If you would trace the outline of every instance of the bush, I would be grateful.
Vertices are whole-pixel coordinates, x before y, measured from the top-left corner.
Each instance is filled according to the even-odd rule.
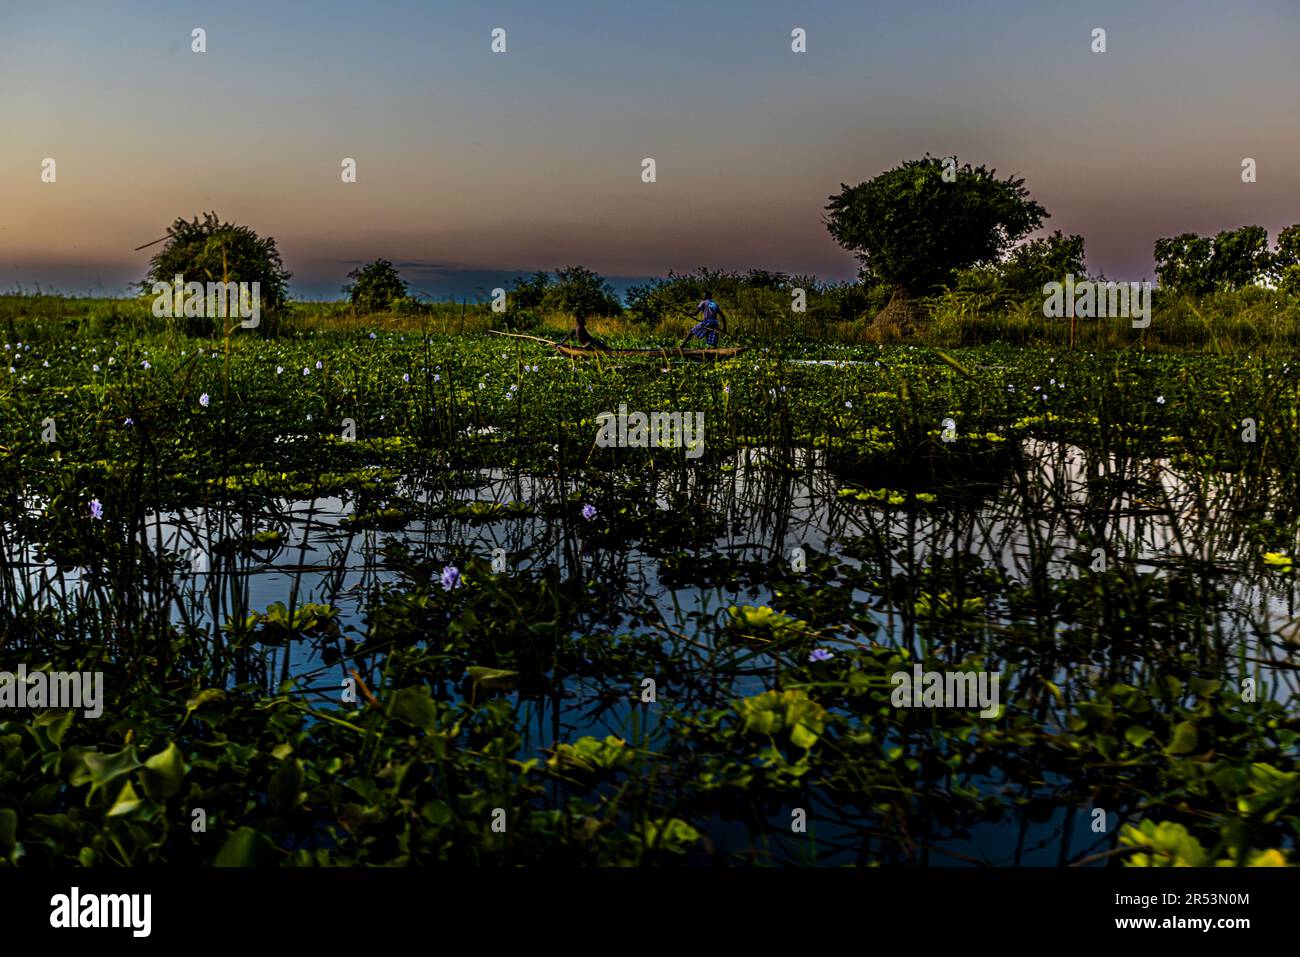
[[[287,302],[287,282],[292,274],[285,270],[274,239],[261,237],[249,227],[220,221],[213,211],[191,221],[179,217],[167,230],[167,243],[151,260],[147,279],[141,283],[142,290],[149,291],[155,282],[171,283],[178,273],[188,282],[256,282],[260,284],[261,308],[263,317],[276,315]],[[273,334],[272,324],[264,322],[260,331]],[[204,320],[205,332],[210,330],[209,320]]]
[[[343,292],[349,296],[353,306],[358,311],[367,313],[386,311],[396,308],[408,300],[407,285],[391,262],[381,258],[349,273],[347,277],[355,281],[343,286]]]

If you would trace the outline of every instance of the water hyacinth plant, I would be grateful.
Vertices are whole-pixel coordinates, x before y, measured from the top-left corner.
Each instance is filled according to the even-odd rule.
[[[24,371],[3,375],[0,636],[23,659],[104,669],[131,737],[75,714],[0,714],[9,780],[0,791],[14,827],[0,830],[0,857],[17,864],[378,864],[807,862],[810,841],[789,842],[789,807],[812,807],[818,863],[1294,863],[1297,804],[1292,565],[1300,526],[1295,462],[1300,406],[1286,353],[1025,350],[998,345],[836,345],[800,337],[754,339],[750,354],[715,364],[552,361],[534,342],[414,327],[402,337],[360,328],[218,342],[137,328],[107,336],[46,317],[22,324]],[[648,410],[700,409],[709,437],[698,460],[673,447],[596,447],[597,415],[621,403]],[[896,708],[891,681],[914,671],[1000,678],[1001,706],[991,719],[968,707]],[[182,829],[183,809],[199,801],[230,825],[201,836]],[[490,810],[511,808],[511,841],[491,840]],[[58,422],[58,468],[31,423]],[[1092,832],[1085,809],[1105,806],[1113,826]]]

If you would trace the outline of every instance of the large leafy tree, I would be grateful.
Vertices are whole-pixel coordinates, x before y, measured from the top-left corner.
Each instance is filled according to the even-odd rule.
[[[622,311],[622,306],[611,284],[597,273],[583,266],[577,265],[556,270],[554,280],[545,289],[543,296],[544,309],[593,316],[619,315]]]
[[[287,282],[291,275],[285,269],[274,239],[260,236],[249,227],[219,220],[214,211],[188,221],[180,217],[167,229],[166,244],[151,260],[148,278],[141,286],[147,291],[154,282],[171,283],[176,275],[182,275],[185,282],[258,282],[262,312],[275,311],[287,301]]]
[[[924,158],[909,161],[855,186],[842,185],[842,192],[829,198],[826,225],[833,238],[859,258],[863,273],[894,287],[894,298],[879,318],[896,309],[911,314],[910,298],[930,292],[951,281],[958,269],[997,262],[1018,241],[1041,225],[1048,211],[1030,198],[1022,178],[997,179],[996,171],[967,164],[958,168],[955,157],[947,161],[927,154]]]
[[[1202,237],[1194,233],[1184,233],[1176,236],[1157,239],[1154,246],[1155,271],[1158,283],[1164,289],[1198,295],[1208,292],[1214,287],[1210,266],[1213,253],[1213,241],[1207,237]]]
[[[1217,290],[1231,290],[1258,283],[1275,272],[1277,264],[1274,255],[1269,252],[1267,233],[1263,227],[1251,225],[1219,232],[1213,239],[1189,233],[1157,240],[1154,247],[1155,273],[1162,288],[1192,295],[1201,295]],[[1279,235],[1279,253],[1286,232]]]
[[[1235,289],[1258,283],[1266,277],[1271,268],[1271,257],[1268,246],[1267,232],[1262,226],[1251,225],[1232,230],[1220,231],[1214,239],[1214,253],[1211,261],[1212,277],[1216,288]]]

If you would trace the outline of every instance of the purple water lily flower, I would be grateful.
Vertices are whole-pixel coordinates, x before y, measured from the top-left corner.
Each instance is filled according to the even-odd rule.
[[[809,662],[822,662],[831,660],[834,656],[832,652],[824,648],[816,648],[809,656]]]
[[[103,511],[102,504],[97,498],[90,501],[90,513],[92,518],[96,520],[102,520],[103,516]]]
[[[203,393],[199,398],[199,404],[205,408],[209,406],[210,399],[209,394]]]
[[[597,514],[596,508],[589,503],[584,505],[581,511],[582,517],[587,520],[591,520],[595,518]]]
[[[440,581],[444,590],[450,590],[455,587],[459,581],[460,575],[458,568],[452,566],[448,566],[443,569]]]

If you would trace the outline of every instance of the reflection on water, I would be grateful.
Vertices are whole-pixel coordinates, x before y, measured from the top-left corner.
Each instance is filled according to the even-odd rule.
[[[1184,475],[1170,461],[1111,461],[1067,445],[1032,442],[1001,459],[988,473],[936,486],[910,474],[838,475],[819,451],[786,456],[750,448],[722,472],[688,468],[645,479],[638,492],[658,513],[695,515],[694,538],[665,542],[640,533],[593,542],[561,516],[579,486],[573,477],[481,472],[449,486],[444,476],[408,475],[380,502],[330,494],[313,500],[274,500],[249,513],[202,509],[148,514],[139,548],[173,559],[171,578],[152,582],[141,605],[219,647],[210,664],[230,683],[298,678],[306,689],[333,696],[354,662],[321,640],[295,640],[231,653],[231,625],[280,602],[291,610],[313,602],[336,609],[343,636],[364,638],[371,602],[402,580],[385,555],[392,542],[440,565],[461,566],[472,555],[524,578],[549,567],[599,588],[573,634],[661,634],[676,654],[690,641],[704,648],[695,660],[711,663],[716,621],[730,605],[774,605],[773,582],[734,570],[799,556],[829,556],[844,566],[851,611],[839,622],[834,641],[906,648],[957,661],[979,655],[1004,674],[1003,701],[1012,702],[1044,679],[1079,692],[1098,680],[1141,682],[1176,649],[1195,651],[1205,668],[1229,680],[1258,673],[1263,694],[1294,700],[1297,670],[1281,666],[1296,647],[1288,632],[1297,618],[1294,580],[1263,569],[1242,512],[1259,506],[1233,477]],[[977,822],[926,844],[918,858],[932,864],[975,862],[1052,864],[1075,859],[1098,844],[1083,810],[1072,805]],[[639,707],[592,676],[567,675],[546,694],[521,694],[515,700],[527,754],[582,735],[624,734]],[[93,569],[58,569],[31,544],[7,556],[14,592],[28,607],[48,604],[67,609],[104,600]],[[749,667],[682,676],[673,691],[676,707],[707,708],[772,688],[772,675],[760,658]],[[810,793],[809,809],[829,863],[858,861],[873,839],[844,801]],[[1136,581],[1134,605],[1074,618],[1067,583],[1116,572]],[[718,818],[709,833],[716,846],[744,848],[752,840],[743,826]],[[974,602],[971,621],[952,627],[932,617],[937,602]],[[859,501],[858,490],[925,491],[934,501],[871,496]],[[1040,648],[1031,662],[1009,652],[1009,635]],[[770,816],[774,835],[788,831],[788,810]],[[977,782],[991,794],[1005,786],[995,773]],[[1294,524],[1277,520],[1295,543]]]

